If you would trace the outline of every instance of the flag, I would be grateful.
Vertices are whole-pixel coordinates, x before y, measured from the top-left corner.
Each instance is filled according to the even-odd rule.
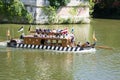
[[[60,32],[63,34],[67,34],[68,33],[68,29],[66,28]]]
[[[18,32],[20,32],[24,30],[23,25],[22,27],[18,29]]]
[[[93,40],[96,41],[97,41],[96,37],[95,36],[95,31],[93,34]]]
[[[28,30],[29,32],[31,29],[31,24]]]
[[[8,28],[7,32],[7,36],[10,36],[10,30]]]

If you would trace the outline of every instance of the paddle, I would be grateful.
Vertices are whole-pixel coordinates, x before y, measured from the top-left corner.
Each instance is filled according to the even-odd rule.
[[[104,49],[113,50],[113,48],[106,46],[94,46],[97,48]]]
[[[97,48],[104,49],[113,50],[113,48],[106,46],[94,46]],[[95,31],[93,34],[93,41],[96,42],[97,40],[95,36]]]

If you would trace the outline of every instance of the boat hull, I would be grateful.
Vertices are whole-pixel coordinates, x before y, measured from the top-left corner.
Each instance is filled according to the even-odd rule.
[[[19,43],[12,45],[14,44],[10,45],[10,43],[7,43],[7,45],[8,47],[19,48],[31,49],[35,49],[46,50],[51,50],[58,51],[71,52],[91,52],[96,51],[95,48],[89,47],[85,48],[77,47],[69,47],[55,46],[51,46],[43,45],[39,45],[27,44]]]

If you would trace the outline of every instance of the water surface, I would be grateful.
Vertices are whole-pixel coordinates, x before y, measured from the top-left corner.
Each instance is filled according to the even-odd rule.
[[[42,25],[38,27],[42,28],[61,29],[68,28],[69,32],[73,27],[74,29],[74,33],[76,38],[76,42],[80,41],[80,42],[84,43],[82,42],[88,41],[93,42],[92,38],[92,34],[95,30],[96,37],[98,41],[97,42],[97,46],[107,46],[113,48],[113,50],[103,49],[97,48],[97,51],[93,53],[65,53],[49,51],[42,50],[44,51],[39,50],[23,49],[16,49],[12,48],[0,47],[0,80],[120,80],[120,42],[119,44],[120,39],[119,35],[120,29],[120,21],[118,20],[93,19],[91,23],[91,24],[63,25]],[[30,33],[28,31],[29,25],[25,25],[7,24],[1,24],[0,27],[0,41],[3,41],[7,39],[6,35],[7,29],[10,29],[11,35],[11,37],[15,37],[15,38],[19,37],[21,33],[17,31],[21,26],[25,26],[25,34],[26,34]],[[32,25],[35,26],[31,28],[35,29],[36,25]]]

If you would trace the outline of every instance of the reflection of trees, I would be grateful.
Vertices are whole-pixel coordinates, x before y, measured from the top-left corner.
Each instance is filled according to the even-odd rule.
[[[29,52],[23,52],[21,57],[24,63],[23,66],[24,64],[23,70],[25,70],[25,73],[24,73],[26,77],[29,77],[31,79],[35,79],[35,80],[39,79],[48,80],[54,80],[52,79],[58,80],[58,79],[62,80],[66,79],[64,80],[71,80],[72,78],[72,72],[71,74],[72,66],[71,68],[72,60],[72,55],[70,54],[54,53],[50,52],[52,53],[48,52],[50,53],[44,52],[39,52],[35,51],[33,52],[27,51]]]
[[[49,80],[54,79],[59,80],[57,79],[64,80],[62,79],[68,80],[72,79],[71,76],[71,74],[69,70],[71,70],[71,59],[72,55],[70,58],[70,55],[60,55],[59,53],[57,54],[58,53],[54,54],[46,54],[46,52],[43,56],[45,57],[42,59],[37,58],[37,60],[35,60],[36,68],[38,71],[36,72],[36,76],[34,76],[40,79]]]
[[[53,77],[53,79],[56,74],[57,74],[62,75],[60,74],[59,74],[59,70],[55,70],[61,68],[61,66],[60,68],[61,62],[59,66],[59,62],[58,62],[54,65],[52,65],[52,62],[57,61],[52,56],[53,60],[49,58],[52,58],[50,57],[46,57],[48,56],[43,53],[26,51],[15,50],[17,51],[12,52],[8,52],[7,55],[7,66],[5,70],[8,70],[5,72],[9,72],[8,74],[9,80],[10,78],[17,79],[25,79],[23,80],[30,79],[35,80],[40,79],[49,80],[47,79]],[[55,72],[55,73],[52,72],[56,71]],[[56,68],[51,68],[54,67]],[[56,66],[58,67],[55,67]],[[54,71],[51,71],[52,70]],[[52,75],[53,74],[55,75]]]

